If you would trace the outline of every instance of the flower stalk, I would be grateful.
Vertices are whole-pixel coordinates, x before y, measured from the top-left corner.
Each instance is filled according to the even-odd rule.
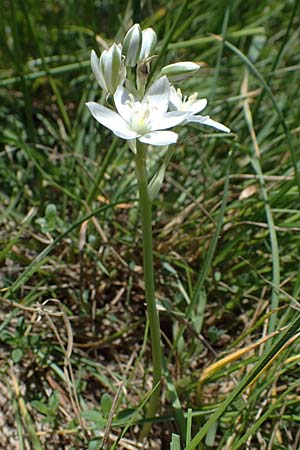
[[[145,293],[150,332],[152,351],[153,375],[153,387],[157,386],[152,395],[149,402],[147,412],[147,417],[153,417],[156,413],[158,409],[160,401],[160,384],[162,372],[162,354],[160,330],[160,326],[158,312],[156,307],[155,292],[155,286],[153,264],[152,220],[152,202],[150,199],[148,189],[148,180],[146,164],[146,150],[144,145],[137,142],[135,161],[136,169],[136,173],[139,195],[139,202],[142,224],[143,250],[143,261],[144,273]],[[145,424],[141,432],[141,438],[147,435],[151,426],[151,422]]]
[[[152,226],[152,203],[162,184],[166,168],[174,150],[168,146],[177,142],[179,136],[172,128],[191,122],[212,127],[224,132],[230,132],[229,128],[213,120],[208,116],[198,114],[206,107],[207,99],[197,99],[197,92],[187,97],[172,85],[197,73],[200,68],[198,64],[188,61],[170,64],[162,68],[152,83],[153,69],[150,64],[155,57],[154,52],[157,39],[155,31],[150,28],[142,30],[139,24],[134,24],[127,33],[122,43],[112,45],[108,50],[104,50],[99,59],[95,51],[91,52],[91,68],[98,83],[111,99],[110,108],[95,102],[88,102],[87,107],[94,118],[116,136],[127,141],[129,147],[135,155],[135,166],[139,196],[139,202],[142,224],[145,295],[150,332],[153,370],[153,389],[146,413],[147,418],[154,417],[160,405],[160,400],[162,369],[162,351],[160,325],[158,311],[156,307],[153,259]],[[165,148],[166,152],[164,160],[148,184],[147,159],[151,158],[151,147]],[[151,421],[147,421],[141,430],[140,439],[146,437],[151,427]],[[88,196],[88,204],[94,199],[95,187]],[[104,172],[102,167],[95,184],[96,188]]]

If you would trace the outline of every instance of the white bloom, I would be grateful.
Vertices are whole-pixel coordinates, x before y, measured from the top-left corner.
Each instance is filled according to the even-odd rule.
[[[113,94],[116,90],[119,85],[122,85],[126,76],[126,70],[123,63],[122,58],[122,51],[121,46],[114,43],[108,50],[104,50],[101,55],[100,60],[94,50],[92,50],[91,55],[91,67],[95,77],[98,82],[103,89]]]
[[[172,86],[170,89],[170,102],[169,106],[170,110],[175,111],[179,111],[186,112],[187,116],[184,123],[188,123],[191,122],[214,127],[215,128],[221,131],[229,133],[230,129],[222,124],[211,119],[207,116],[195,115],[201,111],[206,108],[207,103],[207,99],[197,99],[198,94],[196,93],[188,97],[183,97],[180,89],[176,89]]]
[[[136,139],[143,143],[150,144],[156,146],[164,146],[177,142],[178,135],[171,131],[163,131],[182,123],[186,118],[186,113],[178,111],[167,112],[170,99],[170,86],[167,78],[163,77],[155,81],[141,101],[137,100],[127,89],[120,86],[117,89],[114,96],[115,105],[118,112],[115,112],[105,107],[94,102],[86,103],[89,109],[94,118],[104,126],[111,130],[115,135],[129,141]]]
[[[140,52],[139,59],[140,61],[143,60],[147,59],[151,54],[154,49],[157,42],[157,36],[155,32],[152,28],[147,28],[142,31],[142,44]]]

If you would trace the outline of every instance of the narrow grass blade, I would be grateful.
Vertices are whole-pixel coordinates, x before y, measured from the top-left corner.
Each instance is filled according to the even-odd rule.
[[[300,176],[298,168],[298,160],[291,136],[290,132],[280,109],[277,104],[276,100],[269,86],[259,71],[247,57],[235,46],[231,43],[225,40],[224,45],[228,48],[234,53],[248,66],[250,70],[258,79],[268,95],[271,101],[278,116],[280,122],[282,126],[287,139],[288,144],[291,154],[292,161],[294,169],[295,177],[299,194],[300,196]],[[222,41],[222,37],[214,35],[214,38],[219,41]]]
[[[195,285],[192,301],[189,310],[189,316],[190,314],[190,310],[194,304],[201,294],[201,290],[209,272],[217,245],[221,230],[227,202],[228,197],[229,183],[229,176],[230,168],[233,156],[232,150],[229,155],[226,167],[225,179],[224,190],[221,207],[218,216],[215,233],[211,241],[205,261],[202,269]]]
[[[48,65],[46,61],[43,48],[36,33],[37,26],[34,22],[34,16],[29,14],[27,8],[26,2],[19,0],[24,17],[25,17],[32,36],[36,44],[46,72],[47,76],[48,76],[50,85],[55,95],[58,107],[62,116],[67,129],[70,134],[71,132],[71,122],[66,108],[60,92],[57,86],[55,79],[50,74],[48,69]]]
[[[211,240],[207,255],[201,271],[195,284],[191,301],[187,308],[186,312],[186,316],[189,320],[190,318],[196,303],[199,302],[199,299],[204,299],[206,302],[206,297],[203,293],[203,286],[209,272],[221,230],[227,202],[228,197],[230,168],[234,152],[230,151],[226,166],[225,179],[224,190],[221,207],[218,216],[216,228],[212,240]],[[173,348],[176,348],[177,344],[179,341],[184,331],[185,327],[186,326],[182,325],[179,330],[174,343]],[[204,309],[202,305],[198,307],[203,310]]]
[[[256,433],[256,432],[261,426],[270,416],[276,409],[281,408],[284,403],[285,398],[289,393],[298,388],[299,384],[298,380],[291,384],[284,392],[284,393],[271,403],[269,407],[264,414],[262,414],[260,418],[256,421],[238,441],[232,445],[231,450],[238,450],[241,446],[247,442],[248,438]]]
[[[293,8],[291,14],[288,26],[287,27],[285,35],[283,39],[281,39],[281,46],[278,52],[271,69],[270,74],[268,78],[268,84],[271,82],[273,74],[279,63],[284,52],[285,47],[288,41],[294,20],[297,16],[297,10],[300,4],[299,0],[295,0]],[[254,110],[254,117],[258,110],[261,103],[263,99],[265,94],[265,90],[263,90],[260,95],[257,102],[256,102]]]
[[[194,437],[189,445],[186,446],[185,450],[194,450],[206,435],[211,427],[222,415],[225,411],[244,390],[254,382],[257,378],[265,369],[281,352],[288,341],[297,333],[300,326],[300,314],[298,314],[296,319],[282,335],[277,340],[273,345],[270,350],[265,351],[260,360],[247,376],[246,374],[244,378],[228,396],[225,401],[221,404],[210,418]]]
[[[280,274],[279,251],[277,237],[273,215],[269,202],[267,191],[265,187],[265,182],[262,169],[260,162],[260,152],[256,137],[256,135],[253,124],[252,116],[247,97],[245,97],[243,104],[243,108],[246,121],[249,131],[252,143],[252,154],[251,163],[259,180],[261,192],[264,204],[265,212],[269,228],[270,240],[272,255],[272,293],[271,304],[272,310],[276,310],[278,308],[279,298],[278,288],[280,284]],[[275,329],[277,317],[276,311],[270,318],[268,332],[272,333]],[[248,69],[246,69],[244,80],[242,84],[242,94],[246,94],[248,89]]]
[[[217,56],[216,66],[213,79],[212,78],[212,83],[211,92],[209,98],[209,102],[213,102],[215,95],[217,85],[221,67],[221,64],[224,46],[222,42],[226,39],[229,21],[232,3],[232,0],[226,8],[223,20],[222,29],[222,35],[223,39],[220,44]]]
[[[181,450],[180,440],[180,436],[176,434],[172,433],[172,439],[170,445],[170,450]]]
[[[190,407],[187,412],[187,417],[186,434],[186,445],[188,445],[190,443],[191,439],[192,421],[192,410]]]
[[[167,369],[166,361],[164,359],[164,369],[166,376],[166,380],[168,391],[172,405],[174,409],[174,416],[180,431],[181,436],[185,436],[186,434],[186,422],[181,404],[180,400],[177,393],[175,385]]]
[[[153,75],[156,69],[160,64],[166,52],[171,39],[181,19],[181,17],[188,3],[188,0],[185,0],[182,4],[174,21],[170,29],[165,38],[162,46],[159,52],[159,54],[154,63],[152,68],[151,73],[148,79],[148,84],[150,83]]]

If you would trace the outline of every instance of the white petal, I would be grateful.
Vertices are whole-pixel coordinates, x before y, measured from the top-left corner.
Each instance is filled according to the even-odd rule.
[[[164,76],[155,81],[150,87],[143,99],[142,103],[149,102],[150,108],[154,107],[161,113],[166,112],[168,108],[170,95],[170,85],[168,79]]]
[[[163,114],[163,115],[156,117],[152,118],[150,124],[150,129],[154,131],[155,130],[162,130],[170,128],[175,126],[185,121],[187,117],[187,113],[186,112],[176,111],[171,111],[173,112],[168,112]]]
[[[114,99],[116,107],[118,112],[124,119],[129,121],[131,117],[132,113],[132,111],[128,103],[130,100],[129,95],[129,91],[121,86],[119,86],[116,91],[114,95]]]
[[[130,128],[128,124],[120,115],[113,111],[97,103],[93,102],[86,103],[86,104],[94,118],[100,123],[104,126],[112,131],[115,135],[124,139],[133,139],[141,136],[135,132]]]
[[[155,146],[163,146],[172,144],[177,142],[178,134],[170,131],[155,131],[148,133],[137,139],[143,143],[149,144]]]
[[[196,100],[191,106],[189,110],[192,114],[196,114],[204,110],[207,105],[207,99],[203,98],[203,99]]]
[[[181,110],[182,106],[182,95],[180,90],[175,88],[176,87],[172,86],[170,88],[170,99],[169,108],[172,110]]]
[[[92,71],[97,81],[102,88],[103,89],[106,91],[107,91],[107,89],[105,81],[103,76],[100,70],[100,66],[99,59],[95,51],[93,50],[92,49],[91,56],[91,65]]]
[[[149,57],[149,56],[152,52],[157,42],[157,36],[155,32],[152,28],[147,28],[142,31],[142,44],[139,59],[143,60]]]
[[[207,116],[196,116],[192,115],[188,117],[187,122],[200,123],[198,124],[210,126],[215,128],[221,131],[229,133],[230,131],[230,129],[222,124],[211,119]]]

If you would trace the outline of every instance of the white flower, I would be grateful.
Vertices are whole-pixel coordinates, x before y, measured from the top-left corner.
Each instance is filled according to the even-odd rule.
[[[89,109],[94,118],[104,126],[111,130],[116,136],[130,141],[136,139],[143,143],[150,144],[156,146],[165,146],[176,142],[178,137],[177,133],[170,131],[163,131],[182,123],[186,118],[186,113],[178,111],[167,112],[170,99],[170,87],[167,77],[162,77],[154,82],[149,89],[142,101],[137,100],[126,88],[119,86],[114,95],[114,101],[118,113],[94,102],[86,103]]]
[[[186,119],[184,123],[192,122],[213,127],[221,131],[229,133],[230,129],[222,124],[211,119],[207,116],[195,115],[201,111],[206,108],[207,103],[207,99],[197,99],[198,95],[199,94],[195,93],[188,97],[183,97],[180,89],[176,89],[172,86],[170,89],[170,102],[169,106],[170,110],[175,111],[180,111],[188,113]]]
[[[152,28],[147,28],[142,31],[142,43],[139,57],[139,61],[147,59],[151,54],[154,49],[157,42],[157,36],[155,32]]]
[[[122,58],[122,51],[121,46],[114,43],[108,50],[104,50],[101,54],[99,59],[97,55],[93,49],[91,55],[91,67],[95,77],[102,89],[111,93],[114,94],[118,86],[123,84],[126,76],[126,70],[123,63]]]

